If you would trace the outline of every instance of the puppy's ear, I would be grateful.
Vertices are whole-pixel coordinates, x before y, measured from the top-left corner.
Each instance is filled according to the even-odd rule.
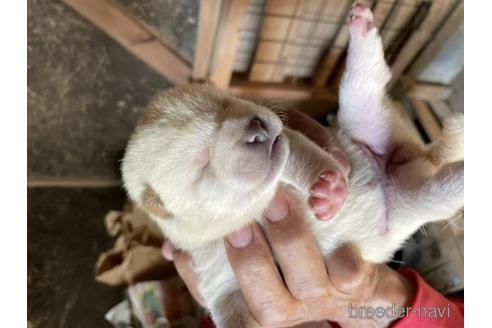
[[[158,195],[151,186],[148,185],[142,194],[141,199],[141,204],[144,210],[153,215],[158,217],[162,219],[169,219],[174,216],[166,209],[164,204]]]

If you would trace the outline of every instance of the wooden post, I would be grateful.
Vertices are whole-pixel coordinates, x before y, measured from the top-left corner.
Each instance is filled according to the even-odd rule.
[[[221,12],[222,0],[202,0],[200,3],[200,8],[198,30],[196,43],[195,56],[193,68],[193,80],[207,80],[209,77],[211,61],[212,61],[213,57],[217,31],[219,21]]]
[[[240,34],[246,12],[248,6],[249,0],[224,0],[223,10],[226,14],[218,29],[219,33],[215,51],[216,55],[213,61],[212,70],[210,78],[213,83],[218,87],[226,89],[230,83],[233,71],[235,57],[239,42]]]

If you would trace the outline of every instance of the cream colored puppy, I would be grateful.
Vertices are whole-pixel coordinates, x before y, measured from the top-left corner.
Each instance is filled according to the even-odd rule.
[[[408,237],[425,223],[449,218],[463,206],[463,172],[462,117],[451,117],[445,124],[442,139],[426,148],[414,140],[404,125],[389,107],[384,88],[390,77],[390,71],[384,60],[382,45],[377,29],[372,26],[372,13],[364,5],[355,5],[351,14],[351,35],[346,71],[341,84],[337,139],[348,156],[352,167],[351,175],[335,154],[324,151],[302,135],[283,126],[278,116],[268,109],[248,101],[237,99],[208,85],[193,85],[164,92],[153,100],[129,143],[122,167],[124,183],[130,197],[153,217],[173,244],[191,254],[199,279],[200,291],[210,307],[213,319],[218,327],[241,327],[257,325],[250,317],[226,255],[223,238],[228,234],[255,220],[261,223],[263,212],[281,185],[303,206],[322,253],[326,257],[342,243],[350,241],[358,246],[364,259],[375,262],[387,261]]]

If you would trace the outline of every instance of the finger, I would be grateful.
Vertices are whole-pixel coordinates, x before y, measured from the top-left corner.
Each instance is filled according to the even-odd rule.
[[[297,206],[295,202],[289,200],[289,196],[282,191],[279,191],[265,213],[267,221],[265,229],[268,239],[281,269],[286,283],[293,296],[299,299],[307,299],[325,296],[329,289],[329,280],[327,276],[324,259],[319,249],[315,238],[308,225]]]
[[[352,293],[356,291],[361,287],[365,285],[366,280],[370,277],[370,265],[363,260],[357,248],[353,245],[347,243],[337,248],[327,261],[326,265],[330,281],[334,288],[344,293]]]
[[[248,307],[255,318],[261,324],[269,325],[275,322],[284,322],[290,320],[298,314],[299,304],[291,295],[284,284],[281,276],[278,271],[269,247],[258,225],[254,224],[245,227],[239,231],[228,236],[225,242],[228,258],[238,281]]]
[[[184,282],[191,294],[200,305],[204,307],[208,307],[206,303],[199,291],[198,282],[198,277],[195,272],[193,267],[192,260],[191,256],[187,253],[179,250],[174,249],[171,244],[167,241],[164,245],[162,250],[164,257],[170,256],[174,263],[176,269],[178,273]]]
[[[172,256],[173,248],[170,242],[169,241],[165,241],[161,248],[162,254],[165,259],[169,261],[172,261],[173,259],[173,254]]]

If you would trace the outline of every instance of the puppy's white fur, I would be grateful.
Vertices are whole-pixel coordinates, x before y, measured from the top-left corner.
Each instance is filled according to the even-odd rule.
[[[377,31],[374,27],[365,33],[352,29],[346,71],[341,84],[337,139],[350,159],[352,170],[349,179],[349,194],[344,206],[332,220],[317,221],[307,204],[309,189],[320,173],[328,168],[342,170],[331,156],[300,134],[282,126],[277,116],[266,108],[228,95],[210,86],[186,86],[162,93],[153,100],[143,120],[132,137],[127,149],[122,168],[125,186],[132,200],[147,210],[174,244],[191,253],[200,282],[200,290],[210,307],[214,321],[220,327],[238,327],[254,325],[254,319],[250,318],[225,252],[223,237],[254,220],[261,222],[263,212],[280,185],[299,200],[324,255],[329,256],[341,243],[350,241],[359,247],[364,260],[376,262],[386,262],[408,237],[425,223],[449,218],[463,206],[463,117],[453,117],[444,123],[443,138],[426,148],[417,143],[399,118],[391,109],[384,88],[392,75],[384,60],[382,45]],[[241,141],[250,121],[257,116],[268,125],[269,138],[278,137],[273,151],[255,150],[245,147]]]

